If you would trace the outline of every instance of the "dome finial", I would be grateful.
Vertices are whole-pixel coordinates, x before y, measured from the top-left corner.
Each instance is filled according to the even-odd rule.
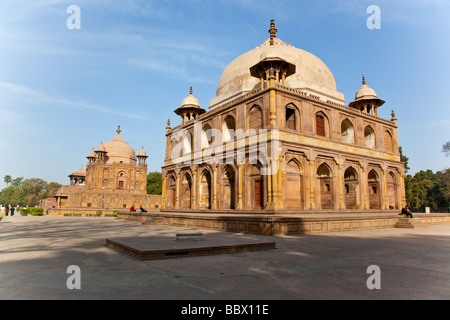
[[[270,45],[274,45],[274,38],[276,38],[277,29],[276,29],[274,20],[273,19],[271,20],[270,29],[268,31],[270,34]]]
[[[364,75],[362,75],[362,84],[365,85],[366,85],[366,81]]]
[[[120,126],[119,124],[117,131],[116,129],[117,134],[120,134],[121,133]]]
[[[189,90],[191,96],[193,93],[192,86],[190,86],[190,92]]]

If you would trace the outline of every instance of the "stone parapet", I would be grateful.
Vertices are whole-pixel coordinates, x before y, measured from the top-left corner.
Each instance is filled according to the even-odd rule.
[[[324,215],[320,217],[316,216],[307,217],[303,216],[266,216],[244,215],[196,214],[156,213],[127,213],[122,211],[117,214],[117,218],[140,222],[144,224],[155,225],[187,226],[199,228],[206,228],[220,231],[249,233],[267,235],[311,234],[344,231],[364,230],[386,228],[394,228],[400,217],[394,214],[388,215],[384,214],[360,215]],[[428,224],[450,223],[450,215],[446,214],[441,215],[437,214],[430,214],[423,217],[418,215],[417,219],[423,219]]]

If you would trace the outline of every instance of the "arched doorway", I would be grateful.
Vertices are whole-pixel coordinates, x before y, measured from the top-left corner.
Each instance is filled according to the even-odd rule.
[[[320,197],[320,209],[333,209],[334,207],[333,185],[331,169],[324,162],[317,168],[317,178],[319,183]]]
[[[378,175],[375,170],[372,169],[369,173],[368,176],[369,199],[369,208],[372,209],[381,209],[380,193],[380,186],[379,179]]]
[[[235,191],[236,191],[235,185],[236,181],[235,176],[235,171],[232,166],[228,165],[223,170],[221,187],[222,185],[222,201],[221,201],[223,209],[235,209],[236,205],[235,201],[236,199]]]
[[[210,173],[206,168],[202,173],[200,181],[199,190],[199,208],[204,209],[211,209],[211,175]]]
[[[250,205],[252,209],[261,209],[265,207],[264,190],[264,181],[263,176],[261,173],[261,168],[262,166],[260,162],[256,164],[251,165],[249,174],[250,180],[250,190],[249,190],[251,202]]]
[[[168,180],[166,194],[167,194],[166,203],[167,208],[175,208],[176,204],[176,181],[174,175],[170,176]]]
[[[387,184],[388,208],[391,209],[399,209],[397,194],[397,182],[395,174],[393,172],[389,172],[387,176]]]
[[[360,207],[360,190],[358,182],[358,177],[356,171],[352,166],[346,169],[344,176],[344,185],[345,199],[345,203],[346,209],[356,209]]]
[[[294,159],[288,162],[286,169],[286,207],[290,209],[302,209],[301,186],[301,169],[299,164]]]
[[[191,207],[191,195],[192,183],[191,176],[187,173],[185,173],[183,177],[181,188],[181,194],[180,207],[184,209],[190,209]]]

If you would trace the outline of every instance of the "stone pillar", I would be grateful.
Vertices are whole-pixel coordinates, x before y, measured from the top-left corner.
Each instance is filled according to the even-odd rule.
[[[217,198],[218,180],[217,173],[218,165],[213,165],[213,181],[212,185],[213,189],[212,200],[212,209],[217,209]]]
[[[162,189],[161,206],[162,208],[166,208],[166,178],[165,173],[163,173],[162,180]]]
[[[316,193],[315,188],[315,171],[314,173],[315,165],[315,160],[311,159],[309,161],[308,159],[309,169],[309,179],[310,205],[310,209],[314,209],[316,208],[315,193]],[[320,193],[320,188],[319,191]]]
[[[280,153],[278,162],[277,179],[277,202],[279,207],[281,208],[285,207],[283,206],[282,191],[282,184],[281,180],[282,170],[282,161],[283,157]]]
[[[344,174],[343,169],[344,171],[344,166],[341,162],[339,165],[338,163],[338,170],[337,189],[338,205],[336,206],[335,204],[335,209],[336,207],[339,209],[344,210],[346,209],[345,202],[345,190],[344,186],[345,186],[344,178]]]
[[[177,209],[181,208],[180,207],[180,194],[181,184],[180,182],[181,178],[181,174],[180,170],[178,170],[175,172],[176,176],[176,191],[175,189],[176,195],[176,199],[174,207]]]
[[[197,209],[198,205],[197,203],[198,187],[197,178],[198,170],[196,166],[193,171],[193,176],[191,188],[192,195],[191,208],[193,209]]]
[[[267,179],[267,207],[273,207],[273,199],[272,186],[272,182],[273,178],[271,174],[271,170],[272,170],[271,166],[271,162],[269,161],[267,164],[267,174],[268,172]]]
[[[275,79],[274,70],[272,69],[270,70],[269,81],[269,86],[271,89],[269,93],[269,109],[270,117],[269,115],[271,125],[276,125],[277,120],[276,113],[276,92],[274,88],[275,88]]]
[[[244,164],[238,164],[238,195],[237,208],[239,209],[243,209],[243,188],[242,190],[243,184],[243,172],[245,167]]]
[[[388,209],[388,205],[387,186],[387,175],[388,170],[382,168],[382,180],[380,184],[382,185],[382,191],[384,192],[380,193],[383,195],[383,199],[381,199],[381,209]]]
[[[366,209],[365,210],[369,209],[369,201],[368,188],[367,175],[367,171],[365,166],[362,166],[361,170],[362,172],[361,177],[362,205],[362,209]]]

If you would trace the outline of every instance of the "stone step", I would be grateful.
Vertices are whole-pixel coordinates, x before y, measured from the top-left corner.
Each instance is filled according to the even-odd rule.
[[[398,220],[394,227],[399,228],[426,228],[429,226],[421,222],[419,218],[398,218]]]

